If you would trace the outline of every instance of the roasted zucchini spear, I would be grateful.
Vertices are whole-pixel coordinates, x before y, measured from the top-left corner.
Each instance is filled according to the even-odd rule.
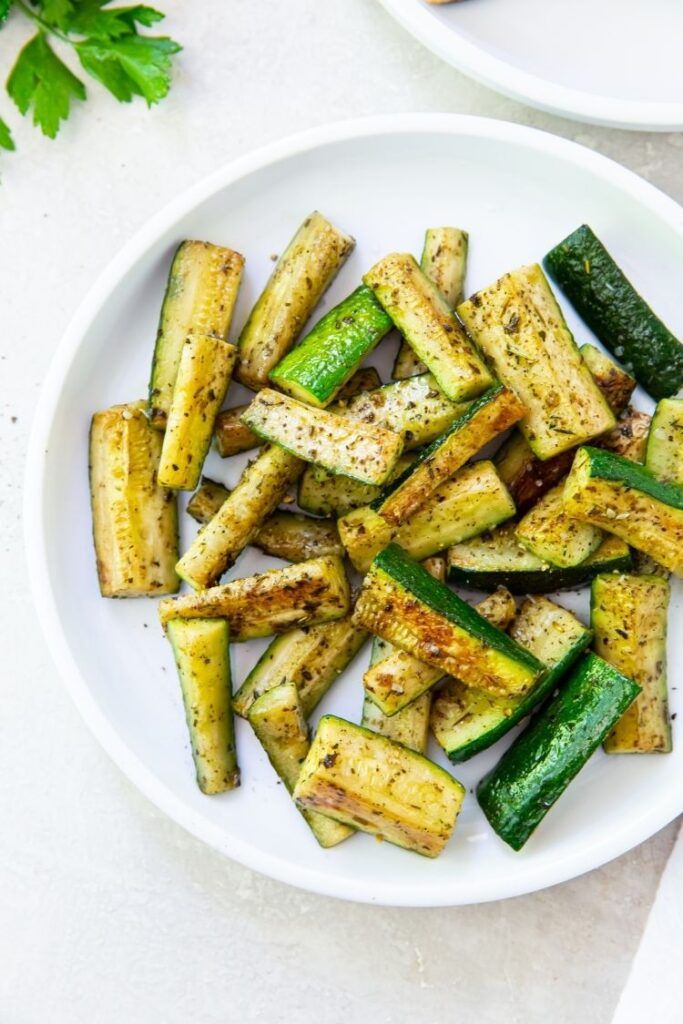
[[[420,264],[421,270],[436,286],[448,305],[452,309],[462,300],[467,261],[468,243],[468,233],[453,227],[427,228]],[[395,361],[392,375],[394,379],[405,379],[425,372],[426,367],[406,342],[402,341]]]
[[[355,620],[370,631],[421,660],[459,678],[464,682],[501,695],[528,692],[544,671],[544,666],[445,586],[432,578],[427,571],[411,559],[398,546],[391,544],[376,557],[362,587],[355,609]]]
[[[494,383],[494,379],[463,327],[436,286],[419,267],[412,255],[393,253],[381,260],[364,275],[364,283],[370,287],[418,358],[430,370],[444,394],[454,402],[473,398],[481,394]]]
[[[398,712],[392,715],[385,714],[366,692],[363,700],[361,726],[388,738],[422,754],[426,752],[428,740],[429,722],[432,694],[428,689],[422,695]],[[396,650],[393,646],[378,637],[373,638],[370,666],[372,668],[395,654]]]
[[[238,787],[239,779],[231,698],[232,693],[229,652],[229,629],[226,622],[218,619],[176,619],[167,622],[167,634],[172,646],[179,676],[199,789],[208,796]]]
[[[670,482],[683,487],[683,399],[663,399],[658,404],[652,419],[648,437],[645,463],[647,468],[656,478],[665,482]]]
[[[544,460],[602,434],[615,425],[615,417],[584,362],[541,268],[536,264],[506,274],[491,286],[480,291],[458,307],[458,314],[502,381],[518,394],[527,410],[520,427],[534,453]]]
[[[235,561],[243,549],[256,537],[264,522],[274,511],[303,470],[303,463],[282,449],[275,446],[267,446],[245,470],[237,485],[208,524],[198,534],[177,565],[177,573],[195,589],[200,590],[212,586]]]
[[[365,484],[345,476],[338,476],[323,468],[315,465],[307,465],[299,480],[297,501],[299,506],[305,511],[317,516],[336,517],[345,515],[352,510],[368,504],[379,497],[383,488],[376,485]],[[415,459],[414,453],[404,453],[397,462],[391,479],[398,478]]]
[[[579,349],[580,353],[594,380],[613,412],[618,415],[626,409],[636,386],[636,380],[604,352],[591,344],[585,343]]]
[[[302,765],[310,748],[308,729],[296,688],[292,682],[284,682],[265,693],[254,702],[249,711],[249,720],[273,767],[290,795],[294,790]],[[303,810],[302,814],[318,842],[324,848],[334,847],[352,834],[354,829],[316,812]]]
[[[267,386],[269,373],[293,346],[318,302],[354,247],[354,240],[334,226],[315,210],[301,225],[278,261],[272,274],[246,322],[239,339],[239,355],[235,376],[243,384],[255,390]]]
[[[241,417],[249,406],[245,404],[227,409],[219,413],[215,420],[214,433],[216,448],[220,456],[225,458],[260,446],[262,440],[241,422]]]
[[[272,390],[264,389],[254,399],[242,417],[244,423],[265,440],[278,445],[296,457],[367,484],[383,484],[389,478],[403,449],[403,442],[400,436],[382,427],[356,424],[343,416],[327,410],[313,408]]]
[[[157,484],[157,472],[162,442],[162,436],[151,427],[145,413],[145,401],[121,405],[94,414],[90,430],[89,463],[93,533],[100,590],[103,597],[121,597],[152,596],[175,593],[180,585],[175,566],[178,555],[178,520],[175,494]]]
[[[236,348],[223,340],[204,335],[196,334],[188,337],[183,346],[168,414],[159,466],[158,477],[160,484],[176,489],[191,490],[197,486],[204,461],[210,445],[216,416],[226,394],[236,357]]]
[[[226,341],[240,284],[245,257],[230,249],[200,241],[184,241],[177,250],[171,266],[165,297],[163,301],[153,359],[149,391],[148,411],[153,425],[161,429],[165,428],[183,348],[188,337],[205,336]]]
[[[598,654],[641,687],[641,693],[616,724],[603,743],[606,753],[637,753],[670,752],[672,748],[666,669],[667,616],[669,600],[669,583],[659,576],[602,575],[593,580],[591,600],[591,622],[595,632],[595,649]]]
[[[231,639],[236,642],[281,632],[303,625],[312,625],[341,618],[348,613],[350,604],[349,586],[341,559],[334,556],[315,559],[241,579],[197,593],[186,594],[174,599],[164,599],[159,606],[160,621],[164,627],[171,618],[224,618],[229,622]]]
[[[442,769],[418,753],[373,732],[339,718],[329,715],[322,718],[296,784],[293,796],[302,809],[318,811],[344,824],[369,832],[397,845],[429,857],[437,857],[451,836],[465,793],[463,786]]]
[[[568,568],[581,564],[598,549],[604,537],[603,530],[572,517],[566,512],[563,503],[564,481],[543,496],[520,521],[516,528],[516,536],[523,546],[538,558],[561,568]]]

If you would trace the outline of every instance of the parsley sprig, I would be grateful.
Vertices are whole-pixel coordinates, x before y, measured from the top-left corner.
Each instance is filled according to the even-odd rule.
[[[172,57],[182,48],[170,37],[141,34],[139,28],[148,28],[163,19],[164,15],[152,7],[142,5],[110,7],[112,0],[0,0],[0,28],[11,11],[35,24],[36,32],[22,48],[6,82],[6,90],[23,116],[32,113],[33,122],[48,137],[55,138],[63,121],[68,118],[73,102],[86,100],[86,87],[55,51],[69,46],[85,72],[104,86],[121,102],[129,102],[136,96],[142,96],[149,106],[164,98],[170,87]],[[13,150],[15,145],[8,125],[0,117],[0,149]]]

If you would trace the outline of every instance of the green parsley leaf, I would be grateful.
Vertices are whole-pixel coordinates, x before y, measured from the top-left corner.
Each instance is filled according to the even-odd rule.
[[[12,5],[13,0],[0,0],[0,27],[4,23],[7,18],[10,9]]]
[[[141,5],[104,10],[112,0],[82,0],[69,22],[69,31],[85,36],[92,40],[106,41],[120,38],[124,36],[136,34],[137,30],[136,23],[148,27],[164,18],[163,14],[153,8]]]
[[[11,151],[15,149],[15,145],[11,133],[9,126],[0,117],[0,148]]]
[[[7,91],[23,115],[33,106],[33,122],[51,139],[58,133],[61,122],[69,116],[71,98],[85,99],[85,86],[57,56],[50,47],[43,34],[39,32],[22,49],[7,81]]]
[[[119,101],[128,102],[135,95],[142,95],[150,106],[165,97],[170,87],[171,57],[182,49],[176,42],[169,38],[132,35],[106,43],[90,40],[79,43],[75,47],[82,65],[86,71],[101,82]]]
[[[39,7],[41,16],[45,21],[50,23],[61,29],[66,29],[69,19],[73,13],[74,9],[74,3],[70,0],[30,0],[34,5]]]

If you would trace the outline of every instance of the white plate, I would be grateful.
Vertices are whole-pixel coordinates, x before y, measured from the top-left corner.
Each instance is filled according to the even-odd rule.
[[[180,698],[170,651],[157,624],[153,600],[107,601],[98,596],[91,541],[87,473],[87,430],[92,410],[144,395],[159,306],[170,257],[180,238],[208,238],[238,248],[248,261],[237,321],[239,325],[271,267],[269,255],[280,250],[304,215],[315,206],[358,238],[357,248],[325,302],[326,309],[356,285],[365,267],[391,249],[419,250],[425,225],[451,222],[470,229],[469,287],[482,286],[511,267],[537,259],[583,220],[591,223],[672,326],[683,331],[677,284],[683,262],[683,213],[677,205],[626,170],[589,151],[555,137],[510,124],[444,115],[406,115],[330,126],[274,144],[223,169],[181,196],[151,221],[120,253],[83,303],[59,347],[39,404],[29,457],[26,506],[26,538],[32,588],[45,633],[64,680],[90,728],[129,778],[173,819],[216,848],[259,871],[308,889],[345,898],[399,905],[445,905],[490,900],[535,890],[598,866],[650,836],[683,809],[683,744],[669,757],[594,757],[520,854],[512,853],[492,832],[469,794],[449,848],[434,862],[359,835],[332,852],[318,849],[244,722],[237,723],[243,786],[234,793],[205,798],[195,786]],[[363,652],[320,707],[357,720],[361,703],[361,676],[368,657]],[[501,752],[501,746],[454,770],[470,788]],[[672,686],[683,655],[679,585],[672,615]],[[234,646],[234,681],[239,684],[264,643]],[[236,575],[246,575],[273,562],[250,550],[239,561]],[[208,473],[234,483],[238,469],[211,454]],[[590,335],[569,315],[580,342]],[[193,531],[183,515],[185,544]],[[674,710],[681,700],[673,689]]]
[[[460,4],[430,5],[424,0],[380,0],[384,7],[415,37],[446,61],[477,80],[505,94],[539,108],[585,122],[623,128],[662,131],[683,129],[683,65],[679,56],[683,34],[683,4],[678,0],[560,0],[465,0]]]

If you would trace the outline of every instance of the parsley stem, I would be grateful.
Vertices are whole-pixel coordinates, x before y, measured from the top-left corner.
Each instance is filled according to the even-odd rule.
[[[22,0],[14,0],[15,6],[20,7],[27,17],[42,28],[47,33],[55,36],[69,45],[73,45],[73,41],[53,25],[43,19],[37,12],[32,9]]]

